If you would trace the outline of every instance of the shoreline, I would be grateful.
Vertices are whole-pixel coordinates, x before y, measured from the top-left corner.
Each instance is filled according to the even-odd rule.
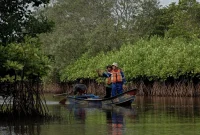
[[[153,81],[155,82],[136,81],[138,82],[129,82],[127,85],[128,89],[138,88],[138,96],[153,96],[166,97],[170,96],[175,97],[199,97],[200,95],[200,82],[196,83],[189,81],[173,81],[173,83],[167,82],[163,81],[165,82]],[[73,90],[73,84],[69,83],[50,83],[48,84],[44,84],[43,88],[43,92],[46,93],[51,93],[56,94],[70,92]],[[89,80],[85,83],[88,88],[87,93],[90,93],[98,95],[104,95],[105,93],[105,87],[103,83],[99,84],[94,81]]]

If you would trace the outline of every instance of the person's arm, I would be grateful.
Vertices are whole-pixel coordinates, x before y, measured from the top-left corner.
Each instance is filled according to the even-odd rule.
[[[101,77],[106,77],[104,75],[104,71],[102,70],[97,70],[98,76]]]
[[[111,76],[112,75],[108,72],[104,72],[103,71],[102,76],[107,78]]]

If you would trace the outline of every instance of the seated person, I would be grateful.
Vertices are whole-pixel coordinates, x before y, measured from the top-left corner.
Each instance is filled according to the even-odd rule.
[[[84,83],[83,85],[83,81],[84,80],[80,79],[79,83],[75,84],[75,86],[73,88],[74,95],[81,95],[86,94],[87,87]]]

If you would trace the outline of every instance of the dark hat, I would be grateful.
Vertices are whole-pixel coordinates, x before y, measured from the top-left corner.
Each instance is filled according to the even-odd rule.
[[[107,68],[112,68],[112,65],[107,65],[106,68],[109,69]]]

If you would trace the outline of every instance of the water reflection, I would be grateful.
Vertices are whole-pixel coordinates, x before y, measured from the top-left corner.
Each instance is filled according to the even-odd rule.
[[[111,129],[109,126],[109,130],[111,131],[109,131],[111,135],[122,135],[122,134],[124,130],[125,124],[123,115],[112,110],[113,111],[106,111],[106,117],[108,125],[111,125]]]
[[[106,113],[106,117],[108,125],[110,125],[109,130],[109,134],[114,135],[121,135],[126,133],[126,118],[130,119],[128,120],[133,120],[133,122],[136,118],[136,114],[137,116],[136,110],[135,108],[130,106],[131,107],[122,107],[114,106],[110,109],[107,108],[109,107],[103,108],[102,108]]]
[[[147,112],[152,111],[155,113],[159,111],[161,111],[167,115],[175,115],[178,117],[187,117],[192,118],[195,116],[196,116],[200,117],[200,98],[184,97],[138,97],[136,102],[137,102],[138,109],[143,112]]]
[[[183,134],[200,134],[199,128],[200,124],[200,98],[180,98],[162,97],[158,98],[154,97],[137,97],[135,102],[132,105],[132,107],[128,108],[113,106],[104,106],[100,107],[92,106],[74,106],[68,105],[64,106],[55,103],[56,99],[47,100],[47,104],[51,114],[61,116],[61,119],[52,121],[46,121],[39,119],[27,119],[16,121],[9,122],[5,120],[3,122],[0,116],[0,135],[55,135],[62,135],[66,134],[75,135],[79,134],[84,135],[103,135],[101,134],[110,135],[130,135],[135,134],[140,135],[149,134],[154,135]]]
[[[76,119],[77,120],[82,121],[80,122],[85,123],[86,113],[85,109],[83,108],[74,108],[74,115]]]
[[[91,123],[96,123],[96,131],[93,127],[94,132],[100,130],[102,125],[103,125],[107,126],[100,131],[104,133],[104,134],[115,135],[121,135],[125,133],[126,125],[126,121],[125,116],[129,118],[129,120],[132,120],[136,118],[136,114],[137,114],[134,108],[135,107],[123,108],[125,107],[111,106],[94,107],[86,106],[69,106],[71,105],[67,106],[67,109],[69,109],[71,115],[68,115],[68,117],[73,118],[70,123],[72,123],[75,121],[76,123],[79,122],[79,130],[81,130],[83,134],[87,132],[85,129],[85,126],[89,125]],[[103,124],[102,122],[105,120],[105,121]],[[93,131],[90,131],[90,135],[91,133]],[[99,125],[99,130],[98,128]]]
[[[41,131],[41,123],[39,121],[41,120],[37,119],[38,120],[28,119],[30,120],[15,120],[12,122],[9,121],[1,122],[0,127],[0,134],[3,135],[40,135]],[[35,122],[37,121],[37,125]]]

